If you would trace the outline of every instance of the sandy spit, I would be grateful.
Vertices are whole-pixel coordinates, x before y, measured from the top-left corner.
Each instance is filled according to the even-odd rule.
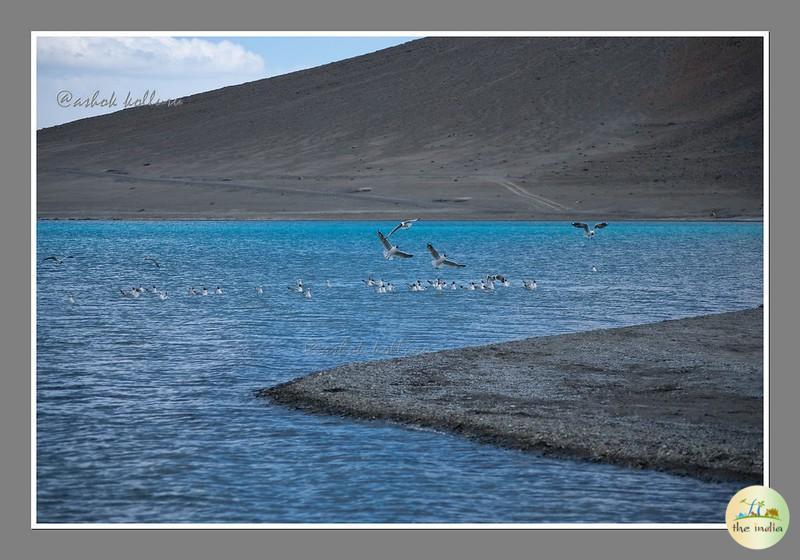
[[[560,457],[609,463],[636,468],[652,469],[713,480],[761,481],[763,466],[763,313],[761,308],[635,326],[536,338],[342,366],[258,391],[257,395],[285,405],[314,412],[389,421],[452,432],[486,443]]]

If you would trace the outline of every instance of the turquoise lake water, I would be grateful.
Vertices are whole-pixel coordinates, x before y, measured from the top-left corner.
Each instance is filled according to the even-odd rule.
[[[748,308],[763,303],[763,231],[762,223],[613,223],[590,241],[568,223],[506,222],[420,222],[390,238],[414,259],[384,261],[375,230],[389,231],[393,224],[382,222],[86,222],[44,221],[37,223],[37,505],[39,522],[371,523],[722,522],[726,503],[741,484],[703,482],[688,478],[582,462],[555,460],[480,444],[446,434],[389,424],[315,415],[291,410],[254,397],[255,390],[339,364],[457,347]],[[407,283],[439,278],[464,284],[495,272],[511,278],[513,285],[490,293],[462,291],[410,292]],[[434,270],[424,245],[429,241],[467,268]],[[118,290],[155,285],[169,297],[123,298]],[[363,285],[368,275],[397,285],[397,293],[379,294]],[[311,300],[286,290],[299,279],[313,290]],[[521,278],[536,278],[536,292],[522,290]],[[48,255],[75,255],[61,264],[41,260]],[[190,296],[186,290],[206,286],[212,296]],[[142,259],[155,256],[161,267]]]

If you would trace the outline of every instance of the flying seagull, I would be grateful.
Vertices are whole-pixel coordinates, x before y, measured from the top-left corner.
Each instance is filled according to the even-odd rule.
[[[608,225],[606,222],[603,222],[595,224],[594,228],[590,229],[588,224],[580,222],[573,222],[572,225],[577,228],[581,228],[584,229],[586,238],[590,238],[594,236],[597,230],[604,228]]]
[[[403,220],[396,226],[391,230],[387,237],[391,237],[391,235],[400,229],[408,229],[412,227],[414,223],[420,219],[416,218],[415,219]]]
[[[383,252],[384,257],[389,260],[395,257],[402,258],[409,258],[413,257],[413,255],[399,250],[397,246],[392,245],[384,235],[378,230],[377,234],[385,248]]]
[[[158,261],[154,258],[149,256],[146,256],[142,259],[145,261],[151,261],[156,267],[160,268],[160,265]]]
[[[40,262],[43,263],[50,260],[54,261],[57,264],[63,264],[64,259],[74,258],[72,257],[74,256],[70,255],[63,258],[63,259],[56,256],[49,256],[45,258]]]
[[[448,259],[446,254],[440,254],[432,245],[428,242],[427,247],[433,258],[431,261],[432,266],[436,268],[440,268],[444,266],[451,267],[465,267],[466,265],[457,263],[457,262]]]

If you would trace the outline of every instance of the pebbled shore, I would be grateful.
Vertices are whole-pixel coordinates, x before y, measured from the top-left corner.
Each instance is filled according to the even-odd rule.
[[[308,411],[369,419],[381,419],[457,433],[487,443],[561,457],[606,462],[630,467],[654,469],[712,480],[762,481],[763,461],[763,312],[761,308],[635,326],[545,337],[431,353],[395,359],[349,364],[258,391],[258,396]]]

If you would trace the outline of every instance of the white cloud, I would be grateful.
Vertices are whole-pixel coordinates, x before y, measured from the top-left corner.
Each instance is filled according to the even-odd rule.
[[[121,105],[111,108],[64,107],[56,101],[60,91],[69,91],[76,98],[87,98],[97,91],[100,98],[109,97],[113,92],[120,101],[130,93],[134,97],[141,97],[146,91],[153,92],[162,100],[173,99],[266,77],[265,63],[262,57],[229,40],[215,41],[193,38],[153,37],[39,37],[37,44],[37,127],[44,127],[119,110]]]
[[[110,71],[122,74],[146,75],[151,76],[185,74],[189,76],[229,74],[247,74],[264,73],[264,61],[262,57],[229,40],[217,42],[196,38],[154,37],[39,37],[37,44],[37,62],[42,68],[52,71],[71,71],[91,72]]]

